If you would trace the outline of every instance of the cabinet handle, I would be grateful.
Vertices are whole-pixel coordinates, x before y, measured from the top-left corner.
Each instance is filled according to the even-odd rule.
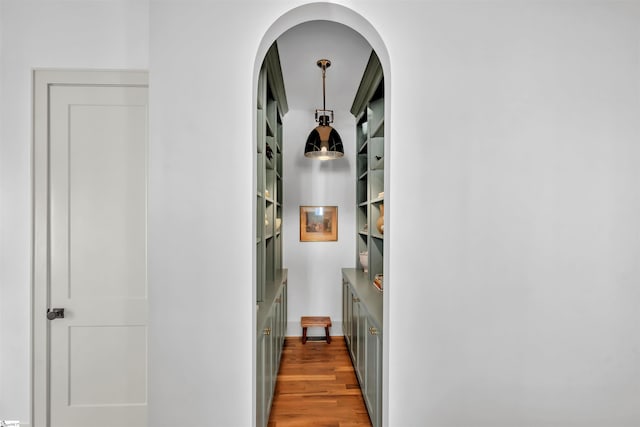
[[[281,301],[281,297],[277,297],[279,298],[276,298],[275,302],[278,303],[282,302]]]
[[[265,335],[269,336],[271,333],[271,328],[265,328],[264,331],[264,335]]]
[[[352,301],[355,302],[360,302],[360,299],[356,297],[352,297]]]
[[[378,333],[377,329],[373,327],[370,327],[369,330],[370,334],[373,335],[377,335]]]

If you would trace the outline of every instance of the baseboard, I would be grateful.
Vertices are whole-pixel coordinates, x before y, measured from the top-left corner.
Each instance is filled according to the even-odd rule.
[[[297,337],[302,337],[302,331],[299,320],[294,321],[290,321],[287,323],[286,336]],[[343,336],[342,321],[338,321],[332,320],[332,325],[330,329],[330,336]],[[308,336],[320,336],[324,337],[325,333],[323,328],[319,327],[317,328],[308,328]]]

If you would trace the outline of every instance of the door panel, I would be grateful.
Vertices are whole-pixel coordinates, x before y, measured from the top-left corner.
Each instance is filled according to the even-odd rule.
[[[142,326],[76,326],[69,328],[69,356],[70,362],[69,383],[73,385],[70,389],[69,401],[71,406],[108,405],[144,404],[146,400],[146,328]],[[94,382],[97,368],[100,372],[101,381]],[[113,343],[120,343],[115,347]]]
[[[65,318],[50,320],[50,427],[146,427],[147,372],[147,89],[143,87],[61,85],[50,88],[50,252],[50,307],[65,308]]]
[[[365,400],[366,404],[369,409],[371,420],[374,427],[380,426],[380,416],[379,416],[381,397],[380,393],[381,385],[381,342],[377,329],[367,316],[365,319],[367,332],[366,337],[366,376],[364,392]]]
[[[366,312],[365,305],[359,302],[354,306],[358,308],[353,310],[357,311],[358,333],[356,340],[357,342],[357,356],[356,371],[361,385],[364,385],[366,380],[366,340],[368,332],[366,328]]]

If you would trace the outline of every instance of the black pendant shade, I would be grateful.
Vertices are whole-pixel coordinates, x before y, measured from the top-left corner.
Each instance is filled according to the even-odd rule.
[[[340,158],[344,156],[344,150],[342,141],[340,136],[335,129],[328,125],[328,116],[321,116],[320,125],[312,130],[307,139],[305,147],[305,156],[311,158],[322,160],[327,160]]]
[[[333,120],[333,111],[325,109],[325,78],[326,68],[330,66],[331,62],[326,59],[317,60],[317,65],[322,69],[323,87],[323,110],[316,110],[316,121],[320,124],[312,130],[307,139],[305,147],[305,157],[321,160],[328,160],[340,158],[344,156],[344,150],[341,138],[337,131],[329,125]]]

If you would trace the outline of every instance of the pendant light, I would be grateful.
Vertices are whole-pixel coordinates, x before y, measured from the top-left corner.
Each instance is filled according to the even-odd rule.
[[[340,158],[344,156],[344,150],[341,138],[336,130],[328,124],[333,123],[333,110],[326,110],[325,89],[325,82],[326,70],[332,63],[327,59],[321,59],[317,61],[317,66],[322,69],[323,95],[323,110],[315,109],[315,121],[320,124],[316,128],[312,130],[307,139],[304,153],[306,157],[321,160],[328,160]]]

